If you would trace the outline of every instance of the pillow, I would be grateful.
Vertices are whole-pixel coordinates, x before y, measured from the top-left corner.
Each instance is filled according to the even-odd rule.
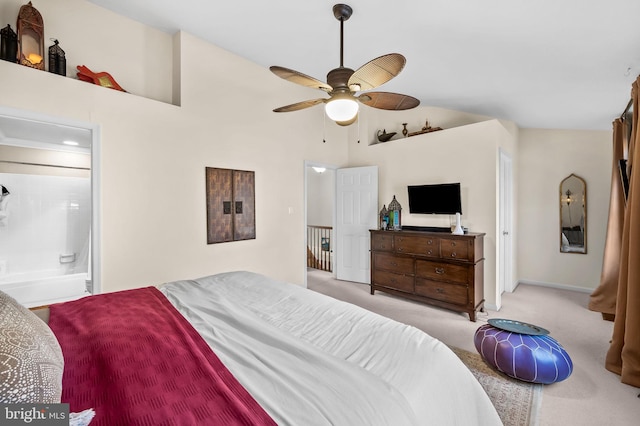
[[[62,352],[59,344],[50,328],[38,317],[11,297],[0,291],[0,403],[60,403],[62,384],[62,376],[64,364]]]

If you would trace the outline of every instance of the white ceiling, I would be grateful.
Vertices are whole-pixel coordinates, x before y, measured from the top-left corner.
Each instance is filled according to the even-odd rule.
[[[407,57],[407,66],[394,80],[382,86],[380,90],[409,94],[419,99],[422,105],[437,106],[511,120],[524,128],[611,129],[611,121],[622,113],[630,97],[631,84],[640,72],[640,0],[446,0],[352,0],[345,2],[355,10],[345,25],[345,66],[355,69],[379,55],[397,52]],[[334,18],[332,10],[335,0],[235,0],[226,2],[207,0],[89,0],[117,13],[171,33],[183,30],[264,66],[280,65],[326,81],[326,73],[339,65],[339,21]],[[309,99],[317,97],[311,91]]]
[[[640,72],[640,0],[446,0],[352,0],[345,2],[355,10],[345,25],[344,66],[356,69],[375,57],[396,52],[407,57],[407,65],[400,75],[379,89],[415,96],[424,105],[437,106],[511,120],[523,128],[610,129],[612,120],[622,113],[630,97],[631,84]],[[326,72],[339,66],[340,25],[333,15],[334,0],[235,0],[226,2],[209,0],[88,0],[117,13],[170,33],[183,30],[263,66],[280,65],[326,81]],[[309,99],[317,97],[311,90]]]

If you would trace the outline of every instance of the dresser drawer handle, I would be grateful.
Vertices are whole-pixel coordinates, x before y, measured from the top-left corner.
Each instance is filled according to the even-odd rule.
[[[427,243],[428,245],[432,245],[433,244],[433,240],[428,240]]]
[[[398,247],[398,249],[397,250],[401,252],[402,250],[403,252],[403,248],[402,247]]]
[[[383,249],[386,249],[386,245],[382,244],[380,247]]]
[[[390,281],[391,283],[395,283],[398,281],[394,278],[391,278]]]
[[[430,248],[429,251],[428,249],[426,253],[429,255],[432,255],[433,253],[433,252]]]
[[[456,252],[452,252],[451,255],[451,257],[456,258],[454,257],[458,257],[457,256]]]
[[[393,266],[398,266],[397,262],[392,261],[391,264]]]
[[[440,274],[441,275],[445,273],[445,269],[444,268],[436,267],[435,270],[436,274]]]
[[[451,246],[455,247],[456,246],[456,242],[454,241],[455,242],[451,242]]]
[[[442,288],[436,288],[436,292],[441,294],[445,292],[446,291]]]

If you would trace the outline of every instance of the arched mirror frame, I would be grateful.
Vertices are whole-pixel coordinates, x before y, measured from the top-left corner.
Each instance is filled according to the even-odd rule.
[[[560,253],[570,253],[587,254],[587,210],[586,181],[573,173],[561,181],[559,189],[559,200],[560,204],[559,213],[559,219],[560,225],[559,229],[560,249]]]

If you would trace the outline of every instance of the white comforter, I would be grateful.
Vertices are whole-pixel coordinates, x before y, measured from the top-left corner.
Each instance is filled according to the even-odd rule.
[[[160,289],[201,334],[228,369],[279,425],[437,425],[500,425],[500,419],[484,391],[470,372],[447,346],[416,328],[402,324],[355,306],[294,285],[275,281],[262,275],[248,272],[231,272],[207,277],[164,284]]]

